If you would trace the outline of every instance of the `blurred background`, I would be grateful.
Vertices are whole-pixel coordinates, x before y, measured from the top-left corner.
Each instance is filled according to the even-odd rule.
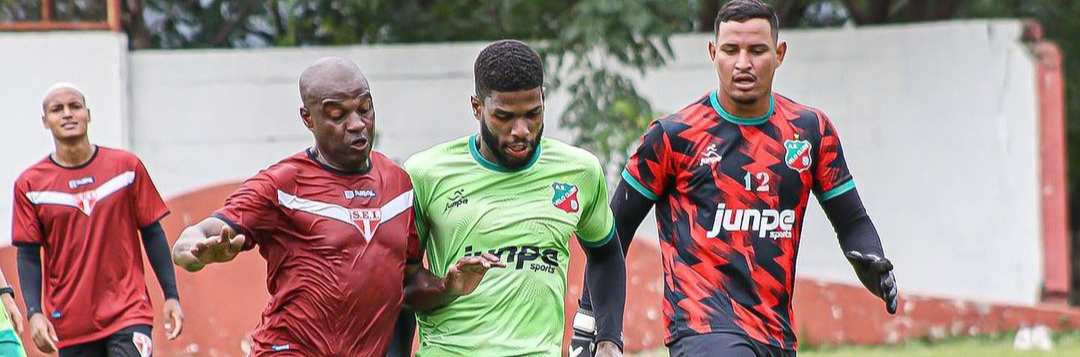
[[[683,107],[717,86],[707,49],[721,0],[156,0],[0,0],[0,107],[5,108],[0,186],[12,187],[17,174],[52,151],[52,139],[40,123],[40,96],[55,81],[70,81],[84,89],[92,113],[91,142],[131,150],[142,158],[173,212],[164,223],[171,238],[210,213],[243,178],[313,143],[299,121],[297,79],[301,69],[321,56],[344,56],[357,62],[371,81],[377,113],[377,149],[399,162],[426,147],[478,131],[467,100],[473,92],[472,61],[488,41],[506,38],[526,40],[546,58],[548,96],[545,134],[587,148],[607,163],[610,182],[615,183],[627,156],[651,120]],[[773,0],[789,52],[777,75],[774,91],[827,112],[840,133],[851,170],[895,268],[904,299],[899,315],[886,316],[880,303],[862,289],[839,249],[830,225],[815,203],[809,208],[799,259],[795,306],[803,356],[1080,356],[1080,289],[1080,262],[1076,258],[1080,171],[1080,66],[1080,0]],[[155,329],[157,356],[241,356],[266,300],[264,262],[253,252],[230,265],[210,267],[197,275],[177,272],[188,323],[181,340],[168,342]],[[662,356],[661,271],[654,222],[649,218],[631,248],[626,340],[629,352]],[[0,190],[0,246],[10,246],[11,190]],[[582,255],[576,250],[567,302],[579,296]],[[16,284],[13,248],[1,248],[0,263],[9,280]],[[160,307],[157,280],[148,275],[148,285]],[[1038,352],[1040,338],[1047,334],[1053,350]]]

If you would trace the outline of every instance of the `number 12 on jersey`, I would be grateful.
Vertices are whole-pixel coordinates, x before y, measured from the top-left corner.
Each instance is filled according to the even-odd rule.
[[[770,187],[769,186],[770,177],[767,173],[763,172],[759,172],[755,175],[751,173],[752,172],[747,172],[745,176],[744,175],[745,188],[747,191],[768,192]],[[755,176],[759,184],[756,188],[753,187],[754,181]]]

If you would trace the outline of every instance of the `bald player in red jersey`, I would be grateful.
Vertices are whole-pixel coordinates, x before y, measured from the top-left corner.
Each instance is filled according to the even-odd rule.
[[[422,310],[441,306],[475,289],[488,268],[506,266],[493,255],[462,258],[445,278],[438,278],[422,267],[419,240],[414,226],[412,185],[405,171],[386,157],[371,149],[376,118],[369,84],[354,62],[339,58],[324,58],[305,69],[300,78],[301,118],[316,140],[315,146],[283,160],[247,180],[211,217],[185,230],[172,250],[175,263],[190,271],[200,271],[206,264],[230,261],[242,250],[257,248],[267,262],[267,287],[272,297],[254,333],[253,356],[386,356],[395,322],[403,303]]]
[[[13,243],[17,246],[20,282],[30,321],[32,341],[40,351],[65,356],[147,357],[152,351],[151,329],[153,313],[146,286],[140,242],[144,247],[166,298],[165,309],[167,339],[176,339],[182,328],[183,318],[167,241],[159,222],[169,211],[141,162],[133,153],[91,144],[87,135],[90,113],[84,94],[72,85],[62,83],[49,88],[43,101],[43,123],[53,135],[55,152],[24,171],[16,181],[12,230]]]
[[[816,197],[834,227],[842,249],[868,291],[884,301],[888,313],[896,313],[898,292],[889,259],[885,259],[880,239],[858,195],[834,126],[824,113],[772,92],[773,74],[783,60],[788,45],[777,37],[778,21],[772,7],[758,0],[735,0],[723,5],[715,21],[716,38],[707,47],[719,79],[718,88],[702,95],[684,109],[652,122],[627,164],[612,202],[619,237],[629,240],[649,210],[655,206],[665,276],[664,313],[671,356],[794,357],[797,346],[791,300],[794,288],[796,260],[805,211],[812,193]],[[586,305],[588,294],[583,293],[582,305]]]

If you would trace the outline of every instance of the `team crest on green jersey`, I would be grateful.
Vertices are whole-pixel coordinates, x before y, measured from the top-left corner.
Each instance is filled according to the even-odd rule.
[[[788,167],[799,172],[802,172],[806,170],[811,166],[812,160],[810,153],[812,147],[809,141],[805,140],[796,140],[799,138],[797,134],[794,140],[784,140],[784,146],[786,150],[785,161]]]
[[[575,213],[579,211],[580,207],[578,199],[578,186],[571,184],[558,182],[554,182],[551,186],[554,190],[554,194],[552,200],[552,204],[556,207],[568,213]]]

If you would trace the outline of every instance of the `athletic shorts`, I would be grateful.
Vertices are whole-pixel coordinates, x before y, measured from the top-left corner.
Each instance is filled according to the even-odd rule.
[[[121,330],[102,339],[81,344],[66,347],[59,350],[59,357],[148,357],[152,356],[153,346],[151,338],[152,327],[148,325],[135,325]]]
[[[669,347],[670,357],[710,357],[714,356],[733,357],[795,357],[797,353],[793,350],[786,350],[779,347],[761,343],[741,334],[726,332],[705,334],[683,337],[673,342]]]

